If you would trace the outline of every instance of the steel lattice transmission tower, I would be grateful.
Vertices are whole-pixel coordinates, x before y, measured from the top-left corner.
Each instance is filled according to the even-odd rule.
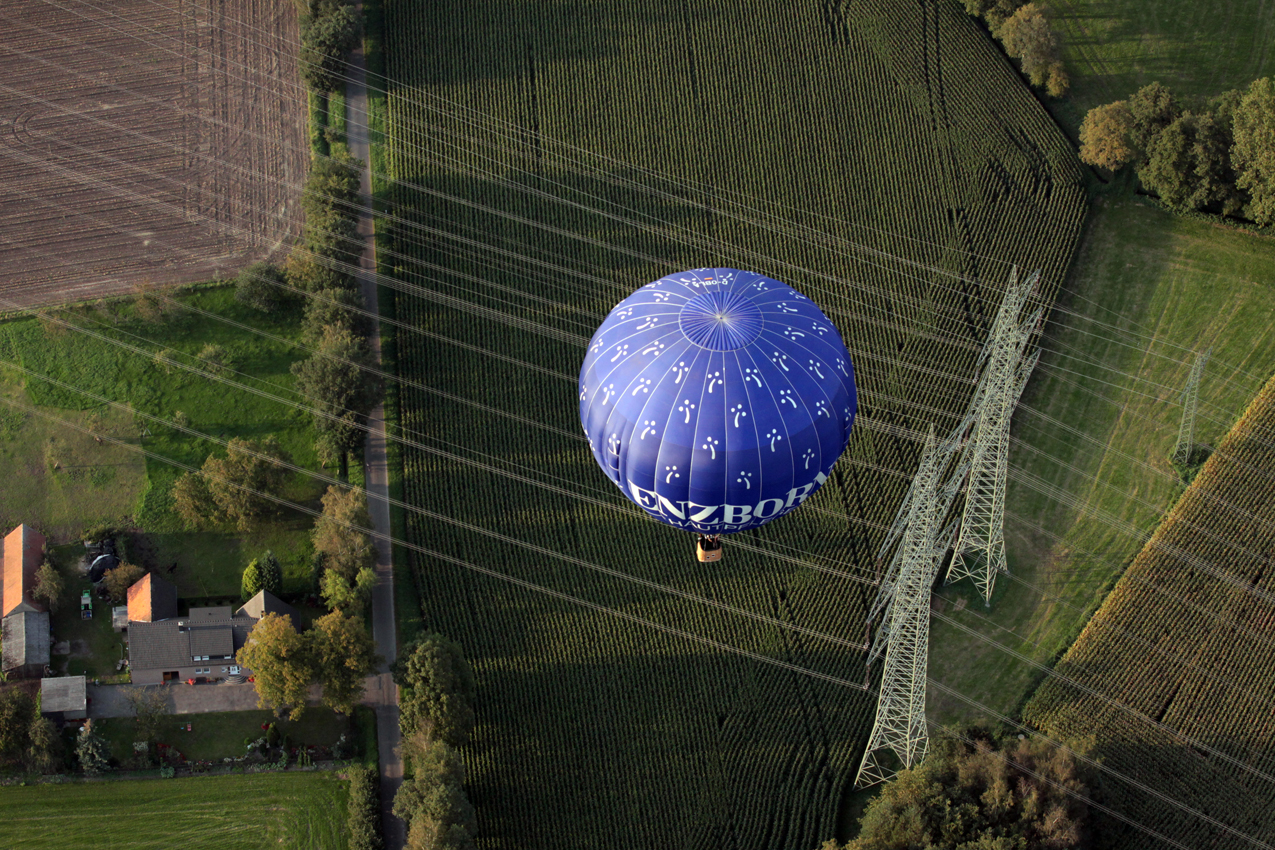
[[[889,635],[875,721],[856,779],[856,786],[864,787],[888,780],[898,772],[895,759],[906,769],[924,759],[928,744],[925,710],[931,587],[936,577],[939,562],[935,545],[936,528],[941,519],[937,514],[937,495],[941,456],[931,427],[913,484],[907,517],[900,546],[901,562],[887,614]],[[894,759],[887,757],[887,751],[894,753]]]
[[[1211,354],[1211,349],[1201,354],[1197,354],[1192,365],[1186,386],[1182,394],[1183,412],[1178,436],[1172,458],[1175,463],[1185,466],[1190,462],[1194,447],[1194,425],[1198,404],[1198,391],[1205,365]]]
[[[992,331],[982,357],[983,371],[971,405],[971,433],[963,460],[968,459],[968,479],[965,503],[952,563],[945,583],[968,577],[973,578],[989,606],[996,574],[1007,570],[1003,531],[1010,423],[1014,409],[1038,358],[1038,353],[1025,357],[1027,346],[1040,321],[1044,310],[1040,307],[1023,316],[1040,276],[1036,271],[1020,283],[1014,267],[1003,302],[994,321]]]

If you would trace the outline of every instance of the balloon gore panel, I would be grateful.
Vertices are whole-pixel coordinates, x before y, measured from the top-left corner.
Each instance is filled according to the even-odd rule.
[[[675,527],[705,534],[731,533],[757,527],[795,509],[824,482],[847,444],[857,407],[853,365],[838,331],[817,306],[790,286],[753,272],[721,268],[680,272],[643,286],[615,307],[594,334],[579,376],[580,419],[597,463],[628,498],[653,517]]]

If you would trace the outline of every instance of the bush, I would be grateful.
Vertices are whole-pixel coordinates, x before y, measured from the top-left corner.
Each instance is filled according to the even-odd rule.
[[[379,777],[377,773],[366,768],[353,768],[350,773],[350,786],[348,812],[348,833],[350,850],[379,850],[383,845],[380,829],[379,792]]]
[[[275,312],[283,303],[283,286],[285,282],[283,273],[272,264],[264,262],[258,262],[247,267],[236,277],[235,299],[265,313]]]
[[[202,361],[202,369],[214,374],[224,375],[234,370],[235,364],[231,356],[224,347],[214,343],[208,343],[202,347],[197,356]]]

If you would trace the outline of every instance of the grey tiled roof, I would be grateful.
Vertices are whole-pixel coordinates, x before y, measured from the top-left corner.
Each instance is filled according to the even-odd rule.
[[[292,618],[294,628],[301,628],[301,622],[296,610],[289,604],[280,600],[267,590],[261,590],[241,607],[237,613],[249,615],[255,619],[260,619],[267,613],[273,613]]]
[[[194,625],[189,626],[189,647],[191,656],[208,656],[212,658],[228,657],[233,654],[235,649],[233,635],[229,618],[214,624]]]
[[[2,629],[3,652],[0,667],[6,671],[27,665],[47,665],[50,660],[51,643],[49,614],[45,612],[20,611],[3,618]]]
[[[81,675],[52,678],[46,678],[41,681],[41,711],[47,713],[70,711],[84,711],[86,707],[86,677]]]
[[[190,617],[151,623],[133,621],[129,625],[130,667],[135,670],[173,670],[190,665],[196,656],[219,660],[224,656],[232,657],[243,644],[255,620],[242,614],[231,617],[229,607],[192,609]]]

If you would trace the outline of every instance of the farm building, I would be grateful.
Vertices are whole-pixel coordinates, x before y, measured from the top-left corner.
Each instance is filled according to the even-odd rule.
[[[16,611],[45,612],[45,606],[35,601],[31,595],[35,585],[35,572],[42,562],[45,539],[40,533],[22,523],[3,539],[3,596],[0,605],[0,617],[6,617]]]
[[[43,558],[45,538],[38,532],[23,523],[4,537],[3,558],[0,570],[3,574],[3,588],[0,603],[0,629],[3,635],[3,649],[0,655],[0,671],[12,676],[29,677],[41,676],[50,660],[51,637],[49,615],[45,605],[36,601],[31,593],[35,585],[35,573]]]
[[[85,718],[87,709],[86,677],[82,675],[42,679],[41,685],[41,714],[55,720],[80,720]]]
[[[154,573],[148,573],[128,588],[127,596],[127,618],[129,622],[155,622],[175,618],[178,612],[176,587]]]
[[[50,660],[51,640],[49,613],[41,611],[23,611],[19,610],[2,619],[2,658],[0,668],[6,675],[18,677],[39,677],[43,675]]]

